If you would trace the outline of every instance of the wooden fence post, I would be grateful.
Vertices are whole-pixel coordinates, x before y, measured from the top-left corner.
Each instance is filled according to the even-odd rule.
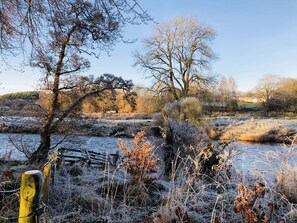
[[[50,176],[51,180],[51,184],[53,185],[54,183],[56,170],[58,165],[59,157],[59,151],[56,152],[49,155],[51,166]]]
[[[40,218],[38,212],[41,207],[41,199],[42,187],[43,177],[41,171],[36,170],[32,170],[30,171],[26,171],[26,172],[22,174],[20,193],[20,200],[19,219],[18,223],[39,223]]]
[[[51,162],[48,162],[43,168],[43,177],[44,181],[43,179],[42,194],[42,200],[45,205],[49,204],[48,203],[49,193],[50,180],[51,172]]]
[[[61,169],[60,168],[64,162],[64,156],[63,158],[64,151],[65,149],[61,147],[61,148],[58,149],[57,156],[57,161],[56,163],[57,169]]]

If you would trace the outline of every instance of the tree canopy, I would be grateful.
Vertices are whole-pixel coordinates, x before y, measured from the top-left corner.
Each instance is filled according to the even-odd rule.
[[[201,24],[193,18],[179,17],[161,24],[157,25],[152,35],[144,40],[144,51],[138,52],[135,53],[136,62],[135,65],[140,66],[148,72],[147,76],[153,80],[153,86],[157,92],[169,92],[176,99],[188,95],[189,91],[191,85],[196,84],[201,86],[201,84],[208,84],[213,80],[213,76],[207,74],[211,63],[216,57],[214,53],[209,45],[215,37],[215,32],[210,26]]]
[[[150,16],[140,7],[136,0],[125,1],[121,0],[105,1],[107,0],[66,0],[62,1],[50,0],[30,0],[26,1],[20,0],[11,0],[13,1],[0,0],[0,47],[2,56],[11,53],[23,52],[24,46],[29,41],[33,46],[31,52],[34,54],[39,53],[41,45],[45,44],[49,45],[52,49],[57,49],[68,36],[71,43],[69,47],[76,52],[80,53],[84,52],[90,54],[98,55],[98,49],[108,49],[119,39],[123,38],[123,28],[128,24],[139,24],[151,20]]]
[[[88,56],[94,56],[98,58],[102,50],[109,51],[112,46],[119,40],[124,40],[123,33],[123,28],[128,24],[139,24],[151,20],[150,16],[140,7],[136,0],[65,0],[61,1],[53,0],[11,0],[13,1],[0,0],[0,48],[3,59],[7,56],[22,53],[26,56],[31,66],[38,68],[44,73],[44,81],[46,86],[52,93],[51,100],[42,125],[40,129],[41,144],[31,160],[40,161],[46,157],[51,145],[51,135],[57,128],[59,123],[75,108],[85,99],[93,95],[101,94],[118,89],[124,90],[127,99],[132,99],[133,94],[130,92],[132,82],[123,80],[112,75],[104,75],[94,80],[85,77],[81,77],[81,72],[88,69],[91,63],[87,60]],[[79,96],[68,108],[64,108],[64,113],[60,113],[58,100],[63,91],[78,89],[81,87]]]

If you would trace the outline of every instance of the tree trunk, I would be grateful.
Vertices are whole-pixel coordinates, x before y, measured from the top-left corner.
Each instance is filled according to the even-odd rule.
[[[162,130],[162,135],[165,142],[165,144],[163,148],[164,150],[164,156],[165,170],[165,174],[168,178],[172,172],[173,164],[176,158],[176,153],[173,146],[174,141],[173,137],[173,133],[170,125],[170,121],[168,116],[166,112],[163,109],[162,111],[162,115],[164,122],[164,124]]]
[[[33,153],[29,159],[30,163],[41,163],[46,161],[48,156],[48,153],[50,149],[51,141],[51,135],[47,127],[43,126],[42,126],[40,130],[40,144],[37,150]]]
[[[59,79],[60,77],[56,72],[55,77],[53,91],[53,96],[48,113],[45,118],[44,122],[40,129],[40,144],[37,150],[33,153],[29,159],[30,162],[39,163],[43,162],[47,160],[49,149],[50,151],[51,137],[53,126],[53,122],[56,110],[58,109],[58,105],[59,85]]]

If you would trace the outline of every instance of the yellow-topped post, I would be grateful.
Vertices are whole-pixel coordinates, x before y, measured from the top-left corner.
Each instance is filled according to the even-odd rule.
[[[29,171],[24,172],[22,175],[20,193],[20,200],[19,219],[18,223],[39,223],[40,217],[37,212],[37,211],[41,206],[41,201],[42,187],[43,177],[41,171],[37,170],[33,170]]]
[[[44,180],[42,188],[42,200],[45,205],[49,204],[48,203],[49,193],[50,180],[51,170],[51,162],[49,162],[44,166],[43,170],[43,174]]]

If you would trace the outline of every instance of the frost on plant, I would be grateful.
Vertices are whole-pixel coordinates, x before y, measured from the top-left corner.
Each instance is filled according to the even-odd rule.
[[[281,217],[276,215],[280,206],[276,204],[276,200],[266,197],[266,192],[268,192],[264,184],[260,183],[256,183],[254,187],[251,189],[248,187],[241,184],[238,185],[239,195],[236,197],[234,209],[235,213],[241,213],[244,222],[249,223],[257,223],[282,222],[286,222],[283,218],[276,220]]]
[[[244,219],[249,223],[255,223],[259,222],[259,219],[263,220],[263,222],[268,222],[267,216],[266,216],[265,212],[257,209],[256,206],[257,201],[261,198],[264,197],[265,193],[264,185],[262,184],[256,184],[254,188],[250,189],[246,186],[239,184],[238,187],[240,194],[236,197],[235,201],[236,205],[235,204],[234,211],[237,213],[241,213],[243,218]]]
[[[199,127],[199,123],[202,115],[202,108],[201,103],[197,98],[191,97],[187,97],[185,98],[184,98],[179,101],[175,101],[171,103],[166,104],[164,108],[166,112],[170,117],[178,120],[183,121],[187,120],[188,121],[192,124]]]
[[[123,160],[123,164],[131,175],[134,180],[139,181],[145,180],[148,178],[148,174],[154,170],[155,170],[158,160],[158,159],[153,153],[154,148],[150,142],[145,140],[144,131],[140,131],[134,138],[131,142],[132,146],[131,150],[127,147],[123,140],[120,140],[119,145],[120,149],[124,152]]]

